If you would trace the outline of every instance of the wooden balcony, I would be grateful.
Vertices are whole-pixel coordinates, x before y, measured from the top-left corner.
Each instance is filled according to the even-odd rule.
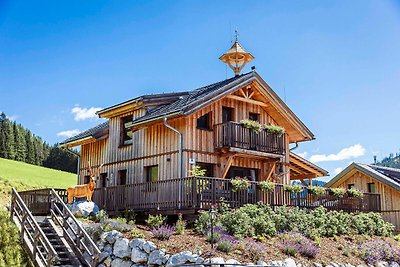
[[[284,135],[280,136],[276,134],[270,133],[263,129],[259,134],[255,132],[251,129],[243,127],[240,123],[234,122],[227,122],[220,124],[214,125],[214,138],[215,148],[219,150],[233,150],[238,149],[241,153],[244,150],[255,151],[278,155],[284,155],[285,151],[285,144]]]
[[[239,207],[249,203],[260,203],[267,204],[273,207],[286,205],[304,208],[315,208],[319,206],[323,206],[330,210],[342,210],[350,212],[367,211],[380,211],[380,194],[364,193],[363,198],[354,198],[346,195],[342,198],[336,199],[327,190],[325,195],[317,196],[309,193],[305,188],[301,193],[290,193],[284,190],[284,186],[278,183],[272,192],[262,192],[259,182],[250,182],[250,186],[245,190],[234,192],[229,179],[205,177],[186,177],[166,180],[148,183],[142,183],[116,186],[96,189],[93,197],[93,201],[98,204],[100,208],[112,213],[128,209],[137,212],[158,212],[167,214],[186,213],[193,213],[200,209],[207,209],[213,206],[217,206],[224,202],[231,207]]]

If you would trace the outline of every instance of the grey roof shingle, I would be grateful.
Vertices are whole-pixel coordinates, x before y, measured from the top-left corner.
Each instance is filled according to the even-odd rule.
[[[62,145],[75,141],[79,140],[84,138],[93,136],[102,131],[108,128],[109,123],[107,121],[87,130],[65,140],[60,143],[60,145]]]

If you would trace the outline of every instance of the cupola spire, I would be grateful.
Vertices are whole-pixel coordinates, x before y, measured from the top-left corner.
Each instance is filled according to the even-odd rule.
[[[229,65],[229,66],[234,72],[236,76],[240,74],[241,71],[247,63],[254,59],[254,56],[252,55],[243,48],[240,44],[238,40],[238,32],[236,29],[235,34],[235,41],[231,48],[219,58],[220,60]]]

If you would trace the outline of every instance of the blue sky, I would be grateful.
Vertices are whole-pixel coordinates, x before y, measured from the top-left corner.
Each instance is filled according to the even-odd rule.
[[[230,77],[232,73],[217,58],[229,47],[235,27],[239,29],[241,44],[257,58],[247,68],[254,64],[262,76],[314,133],[317,140],[301,143],[296,151],[330,171],[331,175],[353,161],[371,163],[375,154],[380,159],[399,150],[400,125],[399,121],[400,91],[400,2],[390,1],[154,1],[0,1],[0,109],[50,143],[61,141],[64,137],[56,134],[73,130],[83,130],[102,122],[87,115],[97,108],[106,107],[142,94],[187,90]]]

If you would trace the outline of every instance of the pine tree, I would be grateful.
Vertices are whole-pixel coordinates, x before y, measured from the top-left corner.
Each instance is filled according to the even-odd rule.
[[[15,152],[15,160],[20,161],[25,161],[26,157],[26,144],[24,135],[22,127],[15,122],[13,124],[14,134]]]
[[[32,135],[30,131],[28,129],[25,134],[26,152],[27,152],[26,155],[25,162],[27,163],[34,164],[35,162],[34,150],[33,146]]]

